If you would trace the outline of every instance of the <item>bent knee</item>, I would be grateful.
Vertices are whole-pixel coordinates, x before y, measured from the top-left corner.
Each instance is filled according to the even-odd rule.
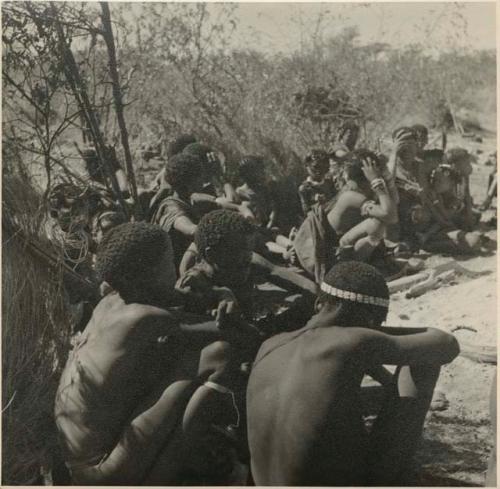
[[[227,341],[217,341],[212,343],[203,349],[200,356],[199,375],[203,377],[215,372],[222,371],[228,369],[234,357],[234,349]]]

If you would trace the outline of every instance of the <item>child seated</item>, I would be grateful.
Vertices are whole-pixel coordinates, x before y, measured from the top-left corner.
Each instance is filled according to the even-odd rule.
[[[302,329],[277,335],[263,342],[252,368],[247,391],[248,438],[251,457],[251,471],[255,485],[318,486],[411,486],[413,459],[420,442],[426,415],[430,405],[441,366],[452,361],[459,354],[459,345],[453,335],[431,328],[398,328],[381,326],[386,319],[389,305],[389,292],[383,276],[369,265],[357,262],[345,262],[332,267],[321,284],[317,304],[317,313]],[[360,386],[366,373],[381,383],[382,407],[369,433],[361,417],[365,407],[362,400],[374,391]],[[385,369],[384,365],[396,366],[394,374]]]
[[[175,276],[170,239],[160,227],[145,223],[126,223],[114,228],[104,236],[98,252],[96,267],[102,297],[83,333],[78,337],[62,374],[55,402],[55,418],[66,464],[70,470],[73,484],[80,485],[173,485],[210,483],[215,485],[227,482],[235,464],[234,451],[226,436],[226,427],[236,422],[239,416],[231,392],[243,381],[237,367],[239,355],[235,340],[241,335],[231,327],[219,332],[214,324],[165,308],[173,305]]]
[[[208,202],[213,210],[221,207],[238,210],[246,216],[252,216],[246,204],[238,205],[229,203],[225,198],[219,198],[201,193],[203,181],[202,165],[199,158],[190,154],[182,153],[169,158],[165,167],[165,177],[172,189],[173,193],[162,201],[152,218],[152,222],[159,225],[168,232],[172,241],[174,253],[174,263],[177,270],[184,253],[191,243],[195,233],[197,224],[201,216],[207,209]],[[196,207],[196,203],[193,194],[203,201],[203,211]]]
[[[239,174],[244,184],[236,189],[236,194],[241,201],[247,203],[255,218],[255,222],[259,228],[259,232],[257,238],[256,251],[265,255],[272,256],[272,254],[279,255],[285,260],[289,260],[292,256],[292,241],[287,237],[280,234],[278,229],[275,228],[275,220],[277,216],[276,202],[273,195],[274,191],[273,185],[267,182],[265,164],[262,156],[249,155],[242,158],[239,163]]]
[[[299,186],[299,194],[303,211],[305,215],[315,203],[324,204],[331,200],[337,193],[336,187],[332,179],[328,174],[330,168],[330,164],[328,154],[322,150],[314,149],[305,159],[305,164],[308,175],[307,179]]]
[[[256,279],[264,279],[289,291],[303,294],[312,307],[312,298],[316,291],[316,285],[306,278],[286,268],[276,266],[253,251],[256,227],[240,215],[232,211],[220,210],[205,215],[200,221],[195,236],[195,243],[187,251],[181,267],[183,272],[177,284],[177,289],[190,291],[207,297],[213,294],[213,289],[219,287],[227,287],[234,293],[238,306],[247,319],[255,319],[254,299]],[[231,305],[231,310],[237,305]],[[301,321],[297,316],[296,321]]]

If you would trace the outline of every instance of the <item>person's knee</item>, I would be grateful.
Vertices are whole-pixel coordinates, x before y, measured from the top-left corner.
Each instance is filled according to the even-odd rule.
[[[202,350],[200,358],[199,371],[199,376],[203,378],[207,378],[215,373],[221,373],[231,369],[233,366],[235,358],[234,348],[227,341],[217,341],[209,345]]]

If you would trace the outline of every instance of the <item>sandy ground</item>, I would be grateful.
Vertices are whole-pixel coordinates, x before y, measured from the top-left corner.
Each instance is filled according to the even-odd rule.
[[[482,485],[492,438],[489,415],[489,396],[495,365],[478,363],[460,355],[455,361],[443,368],[436,390],[443,394],[449,405],[445,410],[429,412],[422,446],[418,454],[425,474],[425,485]],[[450,332],[458,326],[464,326],[473,330],[463,329],[454,332],[457,338],[470,344],[496,346],[496,316],[497,312],[496,289],[496,255],[484,257],[476,257],[459,263],[470,270],[491,273],[472,279],[458,276],[456,281],[437,290],[430,291],[415,299],[408,299],[401,293],[393,295],[387,324],[405,326],[431,326]]]

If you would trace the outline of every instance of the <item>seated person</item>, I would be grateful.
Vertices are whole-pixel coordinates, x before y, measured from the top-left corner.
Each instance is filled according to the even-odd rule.
[[[332,179],[327,177],[330,168],[330,164],[328,154],[322,150],[314,149],[305,159],[305,165],[308,176],[306,180],[299,186],[299,194],[303,211],[306,215],[313,205],[317,203],[323,204],[331,200],[337,192],[335,185]]]
[[[287,290],[304,295],[305,303],[312,305],[312,299],[317,289],[312,281],[287,268],[276,266],[253,251],[256,227],[234,211],[220,210],[208,213],[200,220],[195,236],[195,243],[186,252],[181,268],[183,272],[177,284],[178,290],[187,290],[206,297],[213,295],[213,289],[217,287],[227,287],[234,293],[237,303],[230,307],[238,306],[248,320],[254,319],[254,299],[256,279],[264,279]],[[215,304],[211,304],[209,309],[214,309]],[[297,315],[296,321],[301,320]]]
[[[200,143],[196,142],[190,144],[184,148],[183,152],[188,154],[197,155],[202,164],[203,182],[202,193],[212,195],[216,197],[223,197],[227,198],[229,202],[236,202],[237,198],[233,187],[229,182],[225,182],[223,176],[223,171],[221,163],[217,154],[212,148]]]
[[[171,236],[174,252],[174,263],[177,270],[184,253],[191,243],[195,233],[197,224],[201,216],[197,209],[193,197],[194,193],[204,201],[204,211],[208,202],[212,203],[212,210],[222,207],[241,211],[244,215],[251,215],[246,205],[230,204],[227,200],[200,193],[203,182],[202,165],[198,157],[185,153],[181,153],[169,158],[165,167],[165,177],[172,189],[173,193],[161,202],[152,218],[152,222],[161,226]]]
[[[410,212],[411,229],[408,229],[407,235],[415,234],[421,248],[430,252],[453,254],[472,254],[480,250],[482,243],[482,235],[478,232],[467,232],[464,222],[466,222],[465,205],[457,195],[457,185],[460,179],[456,171],[448,164],[441,164],[432,172],[430,180],[431,184],[431,195],[433,196],[432,209],[418,204],[411,207]],[[440,212],[443,217],[439,220],[435,219],[435,212]],[[445,225],[441,224],[444,219]]]
[[[409,485],[413,458],[420,441],[425,418],[442,365],[451,362],[459,353],[458,341],[451,335],[433,328],[398,328],[381,326],[386,319],[389,303],[389,292],[383,276],[371,266],[358,262],[343,262],[333,267],[325,277],[317,303],[317,314],[301,329],[276,335],[263,343],[254,362],[247,389],[247,418],[252,477],[256,485],[319,486],[378,486]],[[381,409],[370,433],[365,427],[362,417],[363,407],[361,382],[366,373],[381,383],[384,396]],[[385,369],[384,365],[396,366],[394,374]]]
[[[167,234],[157,226],[141,222],[121,224],[106,234],[99,248],[96,267],[102,297],[83,333],[78,337],[62,374],[55,402],[55,418],[66,464],[70,470],[73,483],[80,485],[172,485],[226,482],[234,464],[232,449],[222,434],[238,417],[231,392],[241,382],[238,367],[238,347],[233,345],[240,332],[231,327],[219,332],[214,324],[191,318],[180,312],[170,311],[165,307],[176,304],[174,290],[175,278],[170,241]]]
[[[274,254],[280,255],[285,260],[291,259],[292,255],[291,249],[293,244],[289,238],[280,234],[279,230],[275,228],[275,222],[277,215],[276,202],[274,198],[274,185],[267,181],[265,164],[262,156],[248,155],[242,158],[239,163],[239,176],[243,180],[244,184],[236,189],[236,193],[241,202],[247,202],[249,207],[255,217],[255,222],[259,228],[257,239],[256,251],[264,255],[271,256]]]
[[[396,204],[389,191],[386,182],[381,176],[385,171],[378,158],[374,153],[363,149],[353,151],[345,164],[345,173],[348,187],[336,197],[327,210],[328,222],[335,232],[338,240],[330,246],[353,247],[355,259],[362,261],[366,261],[370,259],[374,250],[379,246],[384,236],[387,225],[397,222],[397,209]]]

